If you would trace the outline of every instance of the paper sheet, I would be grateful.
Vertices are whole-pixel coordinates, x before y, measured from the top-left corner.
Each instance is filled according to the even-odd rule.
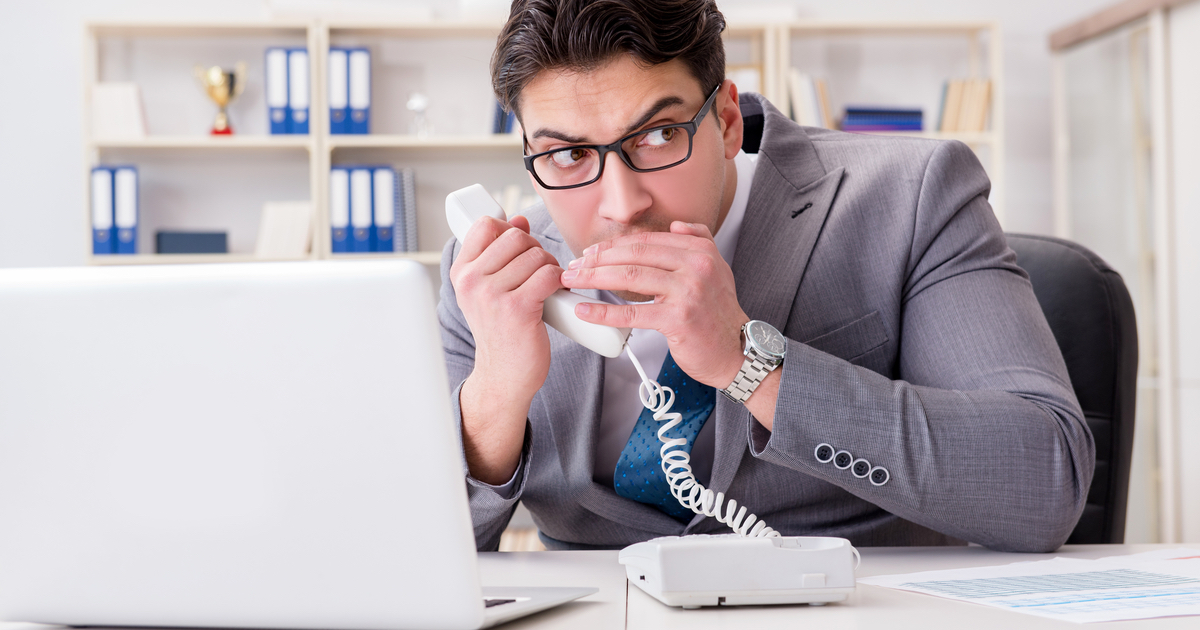
[[[989,567],[932,571],[908,574],[861,578],[859,583],[923,593],[1061,620],[1082,623],[1200,614],[1200,549],[1170,549],[1131,555],[1089,560],[1062,558]]]

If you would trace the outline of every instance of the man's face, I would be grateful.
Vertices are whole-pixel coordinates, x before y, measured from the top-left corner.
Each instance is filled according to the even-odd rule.
[[[668,231],[673,220],[705,224],[714,235],[730,204],[737,179],[731,162],[741,145],[740,114],[731,85],[727,81],[712,106],[721,118],[710,113],[701,121],[694,138],[691,157],[685,163],[660,171],[639,174],[630,170],[616,153],[607,154],[601,179],[584,187],[565,190],[547,190],[532,181],[567,243],[577,257],[591,244],[629,234],[651,231]],[[585,73],[548,70],[540,74],[521,91],[520,107],[530,155],[575,144],[608,144],[641,129],[692,120],[715,85],[702,88],[679,60],[646,68],[638,65],[631,56],[623,55],[596,70]],[[616,293],[626,299],[645,299],[635,294]]]

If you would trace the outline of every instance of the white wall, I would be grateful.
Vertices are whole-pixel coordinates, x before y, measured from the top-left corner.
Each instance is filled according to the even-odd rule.
[[[1176,134],[1172,144],[1174,215],[1174,253],[1178,270],[1176,277],[1176,331],[1180,350],[1177,376],[1179,385],[1178,416],[1179,427],[1177,453],[1180,466],[1181,540],[1200,543],[1200,459],[1194,455],[1200,448],[1200,333],[1195,324],[1200,318],[1200,252],[1196,245],[1200,237],[1200,156],[1200,122],[1195,113],[1200,111],[1200,67],[1195,62],[1200,56],[1200,2],[1193,2],[1171,10],[1169,44],[1172,61],[1172,123]]]
[[[270,6],[312,6],[314,0],[173,0],[169,2],[150,0],[42,0],[41,2],[0,2],[0,58],[8,60],[0,102],[0,267],[82,265],[89,244],[82,217],[85,191],[82,170],[80,91],[82,23],[86,20],[225,20],[265,18]],[[1007,123],[1007,212],[1010,231],[1051,232],[1050,64],[1046,40],[1048,32],[1113,2],[1109,0],[975,0],[913,0],[903,3],[890,0],[820,1],[773,2],[774,7],[793,8],[797,16],[834,19],[903,20],[998,19],[1004,28]],[[371,4],[429,5],[435,15],[454,16],[458,10],[455,3],[413,0],[370,0]],[[731,14],[761,11],[762,2],[724,0],[720,4]],[[335,6],[361,5],[369,0],[342,0]],[[485,0],[466,0],[471,5],[490,4]]]

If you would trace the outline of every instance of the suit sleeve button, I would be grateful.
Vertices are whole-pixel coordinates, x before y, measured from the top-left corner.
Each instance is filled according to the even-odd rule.
[[[890,474],[887,469],[880,466],[877,466],[870,470],[870,480],[873,485],[877,486],[881,486],[887,483],[890,478]]]
[[[853,461],[853,456],[847,451],[842,450],[837,453],[834,458],[834,463],[835,467],[841,470],[844,470],[850,467]]]
[[[816,460],[821,463],[828,463],[833,460],[835,451],[831,445],[823,443],[817,446],[814,453]]]
[[[869,462],[865,459],[859,458],[852,463],[852,474],[857,478],[863,478],[867,477],[872,468]]]

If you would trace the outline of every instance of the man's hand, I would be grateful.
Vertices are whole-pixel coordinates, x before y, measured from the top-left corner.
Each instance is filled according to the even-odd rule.
[[[610,326],[654,329],[666,336],[673,358],[682,370],[699,381],[719,389],[728,386],[737,375],[743,360],[740,326],[750,319],[738,305],[732,270],[720,255],[707,226],[676,221],[671,224],[670,233],[650,232],[625,236],[598,243],[586,249],[582,258],[572,262],[562,276],[563,284],[569,288],[629,291],[655,297],[653,304],[613,305],[578,305],[575,312],[582,320]]]
[[[559,279],[562,270],[555,259],[530,234],[527,218],[518,215],[508,222],[486,217],[477,221],[471,228],[450,271],[451,284],[475,342],[475,365],[460,391],[463,444],[470,474],[486,483],[501,484],[511,478],[519,462],[527,415],[532,399],[547,377],[550,360],[549,340],[542,318],[544,300],[562,286]]]

